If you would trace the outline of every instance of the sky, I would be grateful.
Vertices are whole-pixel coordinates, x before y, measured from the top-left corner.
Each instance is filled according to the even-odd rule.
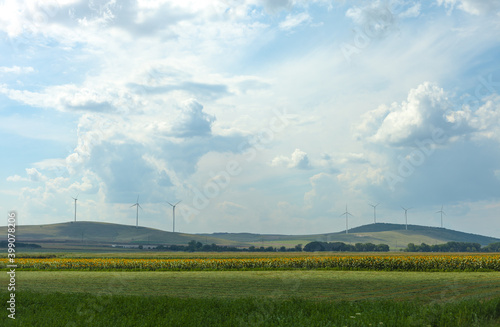
[[[404,207],[408,209],[408,224],[441,227],[441,207],[445,228],[500,238],[500,2],[493,0],[374,1],[282,0],[170,0],[88,1],[78,0],[18,1],[3,0],[0,6],[0,211],[17,210],[20,225],[63,223],[74,220],[74,198],[77,197],[77,220],[136,225],[136,199],[140,204],[138,225],[172,231],[172,203],[181,201],[176,208],[176,231],[187,233],[238,232],[292,234],[313,234],[344,231],[346,227],[345,211],[347,207],[349,228],[373,223],[375,203],[377,222],[405,224]]]

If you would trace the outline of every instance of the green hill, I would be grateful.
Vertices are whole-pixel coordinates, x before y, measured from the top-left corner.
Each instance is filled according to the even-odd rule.
[[[207,236],[168,232],[156,229],[144,227],[140,227],[100,222],[70,222],[65,223],[42,225],[28,225],[16,227],[16,240],[19,242],[42,243],[57,243],[80,244],[105,244],[109,245],[116,244],[173,244],[186,245],[189,241],[194,240],[204,243],[223,245],[233,245],[234,242]],[[7,234],[6,227],[0,227],[0,231],[3,235]]]
[[[342,232],[308,235],[253,234],[249,233],[226,233],[196,234],[174,233],[151,228],[98,222],[69,222],[57,224],[17,226],[16,231],[16,239],[20,242],[34,243],[65,249],[69,249],[76,246],[106,246],[128,244],[171,244],[185,245],[192,240],[206,244],[211,244],[247,247],[251,245],[257,246],[292,247],[298,244],[304,245],[312,241],[341,242],[354,244],[361,243],[388,244],[392,250],[404,248],[410,243],[420,244],[425,243],[430,245],[445,243],[450,241],[479,243],[484,246],[494,242],[500,242],[500,239],[441,228],[412,225],[408,225],[408,230],[404,230],[406,225],[381,223],[366,225],[350,229],[348,234]],[[0,227],[0,232],[6,235],[6,227]]]
[[[456,242],[467,242],[478,243],[482,245],[488,245],[488,244],[500,241],[500,239],[491,237],[451,230],[445,228],[421,226],[417,225],[408,225],[408,230],[404,230],[406,225],[383,223],[378,223],[357,227],[349,230],[350,233],[379,232],[397,231],[401,232],[405,235],[424,235],[431,238],[445,240],[445,242],[455,241]]]
[[[293,245],[301,243],[304,245],[309,242],[316,241],[355,243],[363,243],[388,244],[392,249],[403,248],[409,243],[419,244],[424,243],[431,245],[444,243],[453,241],[458,242],[469,242],[478,243],[484,246],[496,242],[500,242],[500,239],[496,238],[451,230],[443,228],[430,227],[414,225],[408,225],[408,230],[405,229],[405,225],[397,224],[376,223],[362,226],[350,229],[348,234],[342,232],[308,235],[290,235],[268,234],[232,233],[199,234],[238,242],[250,243],[257,246],[282,246]]]

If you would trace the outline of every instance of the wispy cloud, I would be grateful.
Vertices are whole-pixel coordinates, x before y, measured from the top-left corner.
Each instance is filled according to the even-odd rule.
[[[303,24],[309,23],[312,19],[310,15],[308,13],[304,12],[302,13],[296,14],[294,15],[290,14],[286,16],[285,20],[283,21],[279,24],[279,28],[286,31],[290,31],[299,26]]]
[[[1,66],[0,69],[0,73],[4,73],[21,74],[26,74],[35,72],[34,68],[32,67],[23,67],[15,66],[9,67]]]

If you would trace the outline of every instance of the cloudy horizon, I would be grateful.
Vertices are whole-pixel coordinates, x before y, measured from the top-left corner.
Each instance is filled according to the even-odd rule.
[[[279,0],[149,1],[137,0],[124,3],[115,1],[53,0],[49,1],[5,1],[0,4],[0,116],[1,150],[0,207],[5,212],[17,210],[20,225],[45,224],[73,221],[74,197],[78,196],[77,220],[135,225],[135,208],[131,208],[139,195],[139,225],[172,231],[172,202],[183,201],[176,207],[176,231],[188,233],[239,232],[286,234],[315,234],[344,231],[346,205],[350,213],[349,228],[373,223],[373,204],[377,204],[377,222],[404,224],[404,207],[408,208],[408,224],[440,227],[440,211],[443,206],[445,228],[500,238],[500,4],[493,0],[377,1]]]

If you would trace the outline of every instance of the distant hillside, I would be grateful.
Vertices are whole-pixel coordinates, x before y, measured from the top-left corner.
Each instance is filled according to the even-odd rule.
[[[96,222],[69,222],[57,224],[18,226],[16,230],[17,241],[42,244],[58,243],[60,248],[70,248],[70,244],[77,246],[83,244],[87,246],[96,245],[127,244],[171,244],[185,245],[192,240],[206,244],[211,244],[247,247],[251,245],[257,246],[292,247],[298,244],[304,245],[313,241],[360,243],[388,244],[392,250],[404,248],[410,243],[420,244],[425,243],[430,245],[446,243],[451,241],[479,243],[484,246],[496,242],[500,242],[500,239],[456,231],[442,228],[408,225],[408,230],[405,230],[405,225],[379,223],[362,226],[350,229],[348,234],[341,232],[310,235],[296,235],[233,233],[196,234],[174,233],[151,228]],[[6,235],[6,227],[0,227],[0,232]]]
[[[349,233],[367,233],[393,231],[398,231],[409,234],[418,234],[437,239],[445,239],[447,243],[448,241],[463,242],[469,242],[478,243],[482,245],[485,245],[496,242],[500,242],[500,239],[491,237],[457,231],[444,228],[413,225],[408,225],[408,231],[405,230],[405,225],[384,223],[376,223],[357,227],[349,230]]]
[[[233,245],[234,242],[217,238],[190,234],[174,233],[146,227],[139,227],[109,223],[95,222],[73,222],[43,225],[33,225],[17,226],[16,231],[16,240],[20,242],[41,243],[47,243],[62,242],[66,243],[105,244],[148,244],[175,244],[186,245],[189,241],[194,240],[204,243],[223,245]],[[0,227],[0,231],[3,235],[7,234],[6,227]]]
[[[210,234],[196,234],[202,236],[210,236],[222,239],[229,240],[237,242],[255,242],[283,240],[291,240],[296,239],[301,236],[290,235],[270,234],[263,234],[241,233],[214,233]]]
[[[308,235],[290,235],[268,234],[234,233],[225,233],[199,234],[238,242],[252,243],[257,246],[262,245],[269,246],[294,245],[300,243],[304,245],[308,242],[317,241],[353,243],[365,243],[369,242],[377,244],[383,243],[389,245],[391,249],[404,248],[409,243],[422,244],[420,243],[433,244],[439,244],[452,241],[461,242],[469,242],[478,243],[484,246],[494,242],[500,242],[500,239],[473,234],[455,231],[443,228],[430,227],[414,225],[408,225],[408,230],[405,230],[405,225],[397,224],[376,223],[353,228],[349,229],[349,233],[342,232]]]

